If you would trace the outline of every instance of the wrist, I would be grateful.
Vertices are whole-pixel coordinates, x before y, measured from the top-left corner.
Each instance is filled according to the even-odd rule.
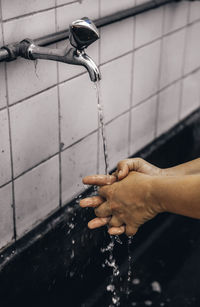
[[[149,193],[152,205],[155,211],[158,213],[166,212],[167,211],[164,204],[162,197],[162,191],[161,191],[159,182],[162,180],[164,175],[162,174],[161,176],[151,177],[151,181],[150,186]]]

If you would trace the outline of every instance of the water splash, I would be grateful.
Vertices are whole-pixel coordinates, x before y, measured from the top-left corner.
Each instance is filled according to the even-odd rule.
[[[132,244],[132,237],[128,237],[127,246],[128,244],[128,266],[127,281],[127,288],[126,290],[127,298],[131,292],[131,286],[132,270],[132,258],[130,248]]]

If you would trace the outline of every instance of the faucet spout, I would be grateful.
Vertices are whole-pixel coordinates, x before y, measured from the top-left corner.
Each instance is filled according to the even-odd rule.
[[[89,74],[91,81],[94,82],[101,80],[101,75],[99,69],[95,63],[90,56],[87,55],[84,51],[80,52],[78,51],[76,56],[75,57],[76,61],[77,59],[77,65],[83,65],[87,70]],[[81,64],[78,64],[79,63]]]
[[[74,65],[79,65],[84,66],[87,70],[89,74],[91,81],[95,82],[101,79],[100,71],[95,63],[85,52],[85,48],[95,41],[99,38],[98,32],[94,24],[86,16],[80,20],[74,21],[70,27],[70,44],[66,47],[62,49],[55,49],[46,47],[42,47],[35,44],[34,41],[27,39],[21,42],[20,55],[25,58],[32,60],[41,59],[52,60],[66,63]]]

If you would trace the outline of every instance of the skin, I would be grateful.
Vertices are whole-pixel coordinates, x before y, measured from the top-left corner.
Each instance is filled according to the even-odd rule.
[[[200,218],[200,159],[195,160],[169,169],[160,169],[140,158],[122,160],[118,164],[117,171],[112,175],[100,175],[88,176],[83,179],[83,183],[100,186],[99,191],[99,196],[83,199],[80,203],[80,207],[93,207],[97,217],[88,223],[88,227],[92,229],[106,225],[110,226],[108,232],[113,235],[119,235],[125,232],[129,236],[134,235],[142,224],[151,219],[161,212],[169,212],[183,215],[195,218]]]

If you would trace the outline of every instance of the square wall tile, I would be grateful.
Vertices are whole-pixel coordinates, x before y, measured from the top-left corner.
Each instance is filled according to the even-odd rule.
[[[0,63],[0,82],[1,86],[0,95],[0,109],[6,106],[7,105],[6,94],[6,89],[5,72],[5,63]]]
[[[134,57],[134,64],[133,87],[133,105],[137,104],[141,101],[147,98],[153,94],[157,92],[158,88],[159,68],[160,46],[160,41],[157,41],[136,51]]]
[[[11,184],[8,184],[0,189],[0,235],[1,233],[0,240],[0,249],[8,244],[12,242],[14,233],[13,228],[13,218],[12,199],[12,191]]]
[[[31,98],[10,108],[11,129],[12,139],[13,158],[14,168],[14,177],[34,166],[54,154],[59,151],[58,130],[58,110],[57,87],[52,89]]]
[[[98,128],[97,111],[97,105],[96,90],[94,85],[89,79],[88,73],[68,81],[60,86],[60,94],[61,116],[61,140],[64,145],[62,146],[66,147],[77,141],[93,131]]]
[[[185,26],[187,23],[188,12],[189,6],[189,2],[187,1],[182,1],[180,2],[167,4],[164,8],[164,33],[168,33],[170,32],[178,29]]]
[[[103,63],[108,61],[123,54],[132,50],[133,48],[134,33],[133,24],[133,18],[128,18],[124,20],[101,28],[100,49],[100,63]],[[119,41],[119,37],[120,39],[120,44]]]
[[[184,53],[185,29],[165,37],[163,40],[162,61],[161,65],[161,69],[160,88],[161,88],[180,78],[182,74],[183,57]]]
[[[79,19],[87,15],[90,19],[94,20],[98,18],[99,16],[99,6],[98,1],[94,0],[85,0],[82,2],[76,2],[65,6],[59,7],[55,10],[57,10],[57,31],[68,29],[71,22],[77,19]]]
[[[136,0],[136,5],[140,5],[144,3],[148,2],[148,0]]]
[[[200,47],[200,40],[198,39],[200,31],[200,22],[193,24],[187,28],[187,39],[185,65],[185,74],[190,72],[194,70],[195,69],[200,67],[200,51],[199,53]]]
[[[16,223],[17,237],[20,237],[28,231],[45,219],[49,215],[59,207],[59,161],[58,156],[56,156],[42,164],[15,180],[14,185],[15,196],[16,218]]]
[[[11,20],[3,24],[4,36],[5,42],[6,44],[11,43],[22,40],[26,38],[34,39],[56,32],[55,19],[55,9],[50,10],[42,12],[24,17],[16,19]]]
[[[8,84],[8,88],[9,104],[12,104],[18,101],[35,94],[57,83],[57,69],[56,62],[52,61],[38,60],[36,68],[36,62],[18,58],[16,61],[7,64]]]
[[[44,10],[55,6],[55,0],[29,0],[14,0],[16,1],[8,0],[3,0],[1,1],[2,11],[2,15],[3,19],[15,18],[13,17],[24,15],[32,12],[36,12],[40,10]]]
[[[144,147],[153,140],[155,135],[156,117],[157,96],[155,96],[140,105],[139,105],[132,109],[131,114],[132,118],[131,119],[131,139],[130,154],[132,155]]]
[[[135,4],[135,0],[108,0],[100,0],[100,12],[101,16],[106,16],[119,11],[125,10],[125,9],[133,7]]]
[[[154,40],[158,38],[162,35],[163,12],[163,11],[163,7],[154,10],[151,10],[147,12],[136,16],[136,21],[135,42],[135,48],[137,48],[141,46],[142,45],[149,43]]]
[[[59,62],[58,65],[59,77],[59,81],[61,82],[74,77],[82,73],[86,72],[87,76],[88,74],[88,73],[85,67],[76,65],[72,65],[64,63]],[[92,59],[96,64],[98,67],[99,61],[99,40],[92,44],[87,48],[86,52]],[[65,40],[67,41],[62,41],[57,44],[58,49],[59,48],[63,48],[65,47],[69,44],[69,40]]]
[[[130,107],[131,84],[132,62],[132,54],[127,54],[129,55],[124,56],[106,64],[101,67],[102,79],[100,83],[101,91],[101,96],[102,104],[104,109],[105,119],[106,122],[112,119],[126,110]]]
[[[196,20],[199,20],[200,18],[200,2],[198,1],[191,1],[190,4],[190,10],[189,21],[192,22]]]
[[[117,118],[107,125],[106,126],[106,133],[107,147],[109,163],[109,171],[116,167],[119,161],[128,157],[128,148],[129,116],[129,112],[127,112],[127,113]],[[99,163],[100,167],[99,171],[101,174],[105,173],[105,167],[103,151],[103,144],[101,136],[100,139],[100,153],[99,155],[100,159]]]
[[[94,133],[61,153],[62,177],[62,204],[64,205],[87,188],[87,186],[84,186],[82,182],[82,178],[88,175],[96,174],[97,170],[97,133]]]
[[[57,5],[68,4],[70,3],[79,1],[80,2],[84,0],[55,0],[57,1]]]
[[[182,96],[181,115],[181,119],[187,116],[188,115],[200,106],[200,71],[199,71],[195,73],[194,73],[183,79],[183,92]]]
[[[178,122],[180,106],[180,81],[179,81],[162,91],[159,95],[158,115],[157,122],[157,136],[167,131],[168,130]]]
[[[11,169],[10,150],[9,129],[8,126],[8,117],[7,110],[3,110],[1,111],[0,112],[0,186],[6,183],[11,180]]]

